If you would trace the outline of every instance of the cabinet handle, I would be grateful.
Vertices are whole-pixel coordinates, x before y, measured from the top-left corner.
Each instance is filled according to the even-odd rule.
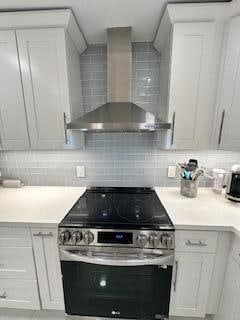
[[[200,240],[197,242],[192,242],[191,240],[187,240],[185,243],[185,245],[190,246],[200,246],[203,247],[208,245]]]
[[[178,268],[179,264],[177,260],[175,262],[175,275],[173,283],[173,288],[175,293],[176,292],[177,282],[178,272]]]
[[[33,235],[33,236],[38,237],[52,237],[53,235],[53,233],[52,232],[46,233],[39,232],[34,234]]]
[[[222,137],[223,126],[224,124],[225,114],[225,110],[223,110],[222,113],[221,121],[220,126],[220,128],[218,140],[218,145],[222,144],[221,143]]]
[[[7,293],[5,291],[1,296],[0,294],[0,299],[6,299],[7,297]]]
[[[175,122],[176,112],[173,112],[172,119],[172,128],[171,141],[171,145],[173,145],[174,141],[174,136],[175,126]]]
[[[64,123],[64,129],[65,143],[67,144],[68,143],[67,132],[67,125],[66,118],[66,114],[64,111],[63,115]]]

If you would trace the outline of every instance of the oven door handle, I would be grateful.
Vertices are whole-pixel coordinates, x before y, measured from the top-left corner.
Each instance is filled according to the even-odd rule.
[[[174,257],[173,254],[165,255],[161,255],[155,258],[147,259],[146,258],[140,259],[142,258],[136,259],[120,259],[116,257],[110,258],[101,257],[93,256],[89,256],[78,254],[72,253],[66,250],[62,249],[60,249],[60,255],[61,261],[71,261],[82,262],[100,265],[117,266],[133,266],[154,265],[173,265],[173,261]]]

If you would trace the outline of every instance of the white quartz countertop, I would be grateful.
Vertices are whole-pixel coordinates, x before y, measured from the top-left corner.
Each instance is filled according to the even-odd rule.
[[[231,231],[235,232],[240,237],[240,203],[233,202],[225,198],[224,194],[220,195],[214,194],[210,188],[199,188],[197,198],[188,198],[181,195],[179,188],[155,188],[156,192],[169,215],[176,229],[185,229],[208,230]]]
[[[18,188],[0,188],[0,224],[18,224],[32,226],[38,225],[57,226],[68,212],[80,196],[85,192],[86,188],[76,187],[26,187]]]
[[[77,200],[85,191],[86,187],[23,187],[18,189],[12,188],[0,188],[0,225],[9,225],[13,224],[29,226],[57,226],[68,212]],[[232,231],[240,236],[240,203],[233,202],[228,200],[222,195],[215,195],[210,188],[199,188],[198,198],[187,198],[180,195],[179,188],[161,188],[155,187],[156,192],[169,215],[176,229],[214,230],[225,231]]]

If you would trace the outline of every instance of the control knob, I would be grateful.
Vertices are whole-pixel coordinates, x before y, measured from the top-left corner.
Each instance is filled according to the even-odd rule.
[[[86,245],[87,244],[91,244],[94,240],[94,234],[91,232],[89,231],[85,233],[84,232],[83,239]]]
[[[81,241],[83,237],[81,232],[77,231],[73,232],[71,237],[72,241],[72,242],[74,245]]]
[[[150,234],[149,239],[150,244],[153,248],[157,248],[160,242],[160,239],[158,235],[156,234]]]
[[[147,243],[148,241],[147,236],[143,234],[139,234],[137,237],[137,243],[140,247],[144,247]]]
[[[161,242],[163,246],[167,248],[171,248],[173,243],[173,241],[172,237],[168,234],[163,234],[161,237]]]
[[[71,233],[67,230],[63,231],[62,231],[59,236],[59,240],[60,244],[64,244],[64,243],[69,241],[71,237]]]

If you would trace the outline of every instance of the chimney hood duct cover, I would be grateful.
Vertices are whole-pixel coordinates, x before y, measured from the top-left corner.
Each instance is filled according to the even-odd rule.
[[[107,29],[107,97],[108,103],[104,104],[96,109],[80,117],[67,125],[68,129],[76,130],[105,132],[110,131],[125,131],[129,132],[140,131],[153,131],[161,129],[170,129],[171,125],[172,124],[161,121],[153,114],[144,110],[142,108],[131,102],[132,60],[132,46],[131,27],[121,28],[113,28]]]

